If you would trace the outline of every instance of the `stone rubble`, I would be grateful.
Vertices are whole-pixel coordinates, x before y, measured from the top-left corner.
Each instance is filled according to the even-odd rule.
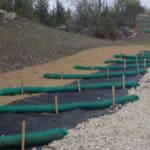
[[[6,20],[4,21],[9,20],[13,20],[18,16],[13,12],[9,12],[9,13],[6,11],[2,9],[0,9],[0,18],[2,21]]]

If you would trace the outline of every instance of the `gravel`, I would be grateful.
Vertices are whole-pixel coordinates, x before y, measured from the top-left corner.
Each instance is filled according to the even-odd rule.
[[[128,90],[129,94],[136,94],[140,96],[140,100],[136,102],[127,104],[127,105],[117,112],[112,114],[108,114],[103,116],[90,119],[87,121],[77,125],[76,128],[69,130],[69,133],[63,140],[55,141],[46,146],[44,146],[42,150],[90,150],[145,150],[149,150],[150,144],[150,108],[149,110],[150,103],[149,99],[150,95],[150,68],[148,72],[140,81],[140,86],[136,90],[134,89]]]

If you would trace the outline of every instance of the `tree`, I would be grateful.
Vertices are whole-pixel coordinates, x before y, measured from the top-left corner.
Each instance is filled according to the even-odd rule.
[[[48,22],[49,18],[48,20],[49,14],[48,10],[49,6],[48,0],[38,0],[36,6],[36,13],[40,22],[45,24],[48,25]]]
[[[33,6],[33,0],[1,0],[0,3],[0,8],[5,10],[9,12],[12,11],[16,13],[21,16],[28,18],[32,18],[33,16],[33,11],[34,13]]]
[[[21,16],[28,18],[33,18],[34,11],[33,8],[33,0],[14,0],[14,8],[13,8],[15,12]]]
[[[12,11],[14,6],[14,0],[0,0],[0,9],[3,9],[9,12],[10,11]]]
[[[65,15],[65,9],[62,4],[59,0],[57,0],[56,3],[56,16],[57,18],[56,19],[57,27],[61,25],[64,25],[66,20]]]
[[[144,12],[144,9],[141,5],[139,0],[116,0],[115,5],[115,9],[117,18],[118,26],[126,25],[127,26],[132,27],[136,25],[136,18],[138,14]]]
[[[48,24],[46,25],[53,27],[57,27],[56,18],[57,20],[56,12],[56,8],[53,8],[51,12],[49,14],[48,20]]]
[[[100,23],[99,26],[96,27],[95,33],[96,37],[106,38],[108,39],[112,39],[112,40],[116,39],[117,33],[117,29],[115,16],[115,12],[106,5],[107,6],[102,6],[104,7],[101,13],[100,19]]]
[[[76,13],[77,11],[76,15],[78,22],[81,26],[82,27],[87,27],[91,26],[93,18],[93,8],[94,10],[93,6],[94,7],[93,3],[92,3],[88,0],[79,0],[76,6]]]

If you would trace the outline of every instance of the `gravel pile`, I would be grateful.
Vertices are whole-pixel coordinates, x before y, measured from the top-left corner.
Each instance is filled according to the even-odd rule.
[[[113,113],[109,115],[105,115],[102,117],[90,119],[86,122],[81,123],[83,124],[78,124],[75,129],[73,129],[69,130],[69,133],[63,140],[55,141],[46,146],[44,146],[42,150],[149,150],[150,146],[150,108],[149,110],[150,104],[150,98],[149,100],[150,94],[150,69],[149,71],[140,81],[140,87],[139,87],[135,90],[136,89],[131,89],[128,94],[137,94],[140,96],[140,100],[136,102],[132,103],[129,103],[116,113]]]

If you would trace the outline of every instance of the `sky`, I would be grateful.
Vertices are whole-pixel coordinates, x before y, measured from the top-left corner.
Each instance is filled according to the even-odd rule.
[[[142,5],[146,7],[146,8],[150,8],[150,0],[140,0]],[[60,0],[66,8],[67,8],[71,6],[71,2],[70,1],[72,0]],[[51,8],[55,6],[56,0],[49,0]],[[114,0],[105,0],[109,3],[107,4],[112,4]]]
[[[146,8],[150,8],[150,0],[141,0],[142,5],[146,7]]]

